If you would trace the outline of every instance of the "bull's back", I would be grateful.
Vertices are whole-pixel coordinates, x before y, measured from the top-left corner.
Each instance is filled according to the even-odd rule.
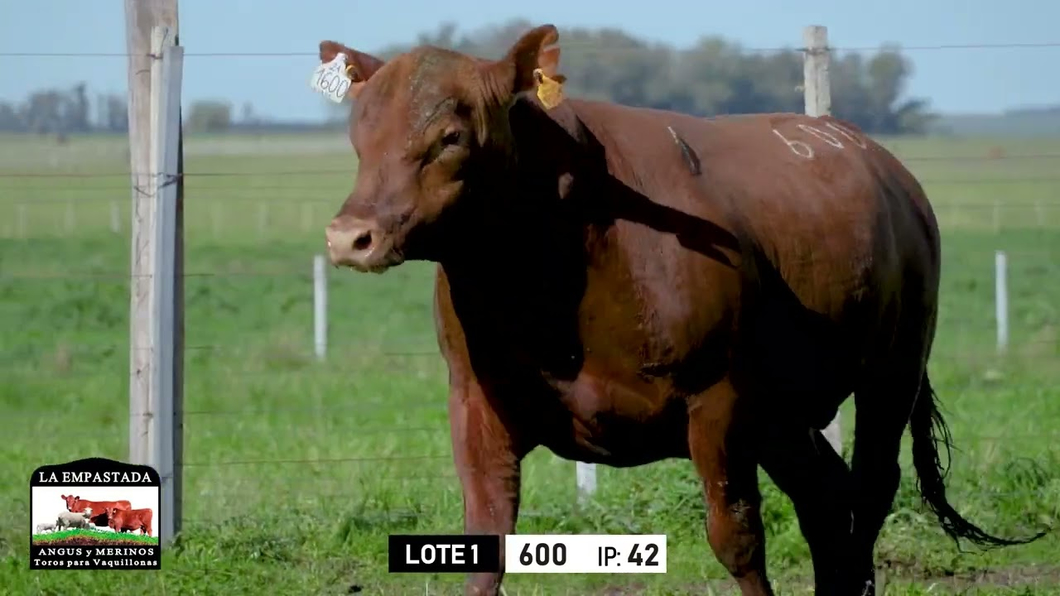
[[[133,527],[133,529],[139,528],[139,525],[150,526],[153,514],[152,509],[147,508],[141,509],[130,509],[119,511],[114,518],[115,523],[123,527]]]
[[[823,313],[839,313],[851,295],[864,295],[867,285],[885,285],[888,277],[899,277],[906,260],[919,259],[921,251],[937,252],[938,238],[934,217],[917,181],[893,155],[852,125],[830,117],[818,118],[797,114],[751,114],[704,119],[667,111],[593,102],[576,102],[573,109],[609,150],[609,167],[613,176],[656,203],[709,222],[752,241],[771,260],[779,275],[806,306]],[[673,243],[673,251],[643,251],[644,258],[690,259],[676,243],[635,224],[625,232],[635,246]],[[699,167],[682,153],[681,143],[687,145]],[[645,263],[644,269],[658,269],[659,263]]]
[[[97,511],[110,508],[129,509],[131,508],[131,502],[127,500],[119,500],[117,501],[84,501],[81,509],[82,511],[86,508],[92,508],[93,511]]]

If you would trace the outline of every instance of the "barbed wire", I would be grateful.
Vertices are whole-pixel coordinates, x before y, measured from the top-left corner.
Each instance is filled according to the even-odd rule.
[[[390,350],[375,352],[366,349],[363,342],[354,341],[347,344],[329,344],[328,349],[341,352],[345,349],[358,354],[365,358],[382,357],[430,357],[439,355],[437,346],[395,351]],[[186,352],[209,352],[213,354],[228,353],[234,355],[243,355],[261,348],[236,347],[222,344],[200,344],[184,346]],[[101,343],[97,344],[82,344],[64,347],[76,354],[78,349],[95,352],[103,351],[110,352],[130,350],[150,351],[154,348],[147,346],[139,346],[131,347],[127,344],[118,344]],[[940,320],[949,323],[967,324],[982,323],[983,319],[941,316]],[[1054,338],[1044,340],[1030,340],[1020,345],[1033,346],[1039,343],[1043,345],[1060,345]],[[9,348],[0,350],[0,354],[27,353],[24,349]],[[980,355],[979,351],[969,350],[961,353],[966,356]],[[229,371],[225,374],[238,374],[238,371]],[[279,374],[274,371],[268,371],[273,374]]]
[[[214,202],[218,200],[256,200],[266,202],[283,202],[312,204],[321,203],[341,204],[343,197],[336,196],[348,189],[324,184],[319,185],[289,186],[267,188],[214,186],[203,186],[185,187],[185,202]],[[124,186],[57,189],[30,186],[8,187],[0,185],[0,193],[10,190],[73,193],[82,193],[86,196],[76,198],[47,196],[30,198],[20,196],[0,194],[0,200],[18,204],[62,203],[73,200],[85,202],[114,200],[119,197],[125,199],[129,197],[118,195],[130,193],[132,186]],[[990,186],[1020,184],[1056,184],[1060,189],[1060,176],[1009,176],[992,178],[982,177],[952,178],[938,178],[922,177],[917,179],[922,185],[973,186]],[[333,196],[297,198],[276,191],[326,192]],[[114,194],[103,196],[91,193],[111,190]],[[151,195],[144,195],[141,200],[152,200]],[[1003,203],[1016,204],[1008,201],[999,201]],[[1056,197],[1060,201],[1060,192]]]
[[[903,44],[883,42],[875,46],[828,46],[831,52],[930,51],[945,51],[1060,48],[1060,41],[1043,41],[1039,42],[1013,42],[934,44]],[[572,40],[564,42],[561,36],[560,49],[613,53],[670,51],[676,53],[695,51],[695,45],[683,47],[674,47],[650,43],[610,47],[597,41]],[[184,52],[184,58],[223,58],[277,58],[296,57],[319,58],[319,51],[299,50],[295,51],[238,51]],[[149,58],[150,54],[131,54],[127,52],[90,52],[0,51],[0,58],[128,58],[135,55]],[[739,47],[740,51],[748,53],[762,53],[807,52],[808,48],[796,45],[765,47]],[[370,53],[377,50],[366,50]]]
[[[356,498],[348,491],[329,493],[303,493],[299,492],[281,493],[276,496],[280,499],[289,500],[303,499],[308,501],[344,499],[349,500]],[[990,498],[1002,498],[1036,496],[1051,494],[1055,490],[1048,487],[1028,487],[1020,490],[990,491],[985,494]],[[530,517],[549,516],[565,516],[569,513],[565,510],[559,509],[552,511],[536,511],[532,509],[524,510],[520,508],[520,519],[525,514]],[[403,518],[422,515],[422,511],[409,508],[378,508],[392,514],[398,515]],[[422,475],[410,476],[409,479],[420,480],[460,480],[455,474],[441,474],[439,475]],[[236,499],[245,499],[245,493],[237,493],[231,496]],[[452,484],[449,490],[460,491],[460,484]],[[238,514],[234,516],[226,516],[226,519],[234,519],[242,516]],[[977,488],[958,485],[958,488]],[[568,460],[558,460],[567,463],[574,464]],[[277,494],[270,492],[270,499]],[[459,503],[454,504],[459,507]]]
[[[294,464],[298,465],[335,464],[354,464],[377,463],[382,461],[393,462],[405,461],[412,462],[419,462],[435,460],[451,460],[451,456],[441,455],[415,455],[409,456],[387,455],[385,456],[373,456],[330,458],[278,459],[243,460],[203,462],[184,462],[183,466],[187,468],[204,467],[219,467],[253,465],[287,465]]]
[[[70,270],[66,271],[44,271],[17,273],[0,273],[0,282],[45,281],[79,280],[104,282],[149,279],[154,278],[152,273],[135,274],[119,271],[83,272]],[[180,277],[187,279],[208,278],[294,278],[305,281],[313,278],[307,256],[307,265],[303,268],[286,268],[270,270],[253,270],[235,271],[231,270],[205,271],[192,271],[183,273]],[[1006,251],[1007,256],[1015,258],[1035,258],[1052,259],[1058,252],[1048,249],[1013,249]],[[343,275],[349,272],[345,269],[338,269],[331,275]],[[994,246],[988,249],[984,248],[983,252],[993,254]],[[948,257],[956,260],[959,256]]]
[[[324,500],[347,499],[355,498],[351,492],[320,493],[281,493],[277,498],[287,500],[304,499],[308,501]],[[1055,490],[1048,487],[1028,487],[1022,490],[990,491],[985,494],[990,498],[1005,498],[1049,495]],[[448,480],[459,481],[459,477],[454,474],[440,474],[436,475],[421,475],[410,476],[409,480]],[[566,510],[559,509],[549,512],[529,509],[524,512],[531,516],[564,516],[568,514]],[[423,512],[407,508],[392,508],[388,511],[405,517],[409,515],[423,515]],[[459,483],[454,483],[448,489],[458,493],[460,489]],[[238,499],[245,499],[245,493],[235,493],[231,498]],[[960,489],[975,490],[975,486],[956,486]],[[559,461],[573,465],[573,461],[560,459]],[[520,507],[519,517],[523,518],[524,510]],[[953,494],[958,494],[964,491],[958,490]],[[237,515],[227,518],[231,519],[241,516]],[[270,492],[270,500],[275,493]],[[460,507],[459,503],[455,503],[456,507]]]
[[[449,432],[449,427],[447,422],[434,426],[429,427],[421,426],[416,427],[404,426],[374,426],[370,428],[358,427],[356,432],[358,436],[375,435],[396,435],[403,436],[421,434],[445,434]],[[120,439],[124,442],[128,428],[123,426],[108,425],[110,426],[97,426],[89,429],[79,428],[66,428],[63,432],[63,439],[78,438],[114,439],[116,434],[121,435]],[[421,409],[447,415],[445,400],[429,408],[425,407]],[[7,427],[0,425],[6,436],[13,436],[20,431],[27,431],[26,427],[15,428]],[[315,410],[317,414],[325,413],[330,414],[335,412],[328,410]],[[302,427],[290,424],[289,429],[306,428],[310,425]],[[38,415],[46,415],[53,416],[54,413],[41,411]],[[28,432],[37,433],[40,429],[32,429]],[[189,420],[185,420],[185,429],[189,426]],[[361,423],[364,419],[358,418],[356,422]],[[228,422],[218,421],[223,425]],[[20,420],[24,418],[15,418]]]
[[[215,417],[239,416],[250,419],[272,415],[282,415],[287,422],[285,428],[294,429],[315,427],[315,418],[338,413],[351,414],[385,411],[392,413],[410,414],[433,413],[443,416],[437,424],[429,425],[420,424],[414,425],[399,424],[391,421],[367,420],[375,424],[370,427],[358,426],[357,435],[449,434],[450,430],[448,419],[448,403],[445,397],[429,403],[395,402],[354,403],[324,407],[286,407],[280,406],[231,409],[223,410],[186,410],[182,412],[185,424],[199,425],[198,420],[211,420]],[[1060,430],[1021,430],[1007,434],[958,431],[954,435],[957,447],[970,441],[991,442],[1019,439],[1045,439],[1060,438]],[[63,433],[64,438],[72,436],[113,437],[114,432],[125,432],[127,428],[114,422],[107,425],[89,429],[71,429]],[[11,412],[9,417],[6,413],[4,422],[17,421],[48,416],[50,420],[62,419],[62,415],[74,416],[65,411],[45,409],[39,412]],[[946,411],[947,422],[954,425],[974,424],[979,418],[956,411]],[[374,455],[353,458],[354,461],[366,458],[374,461],[391,457],[390,455]],[[304,424],[288,424],[297,413],[309,420]],[[268,463],[278,460],[239,461],[231,465],[251,465],[257,462]],[[395,456],[397,460],[442,457],[431,455],[427,456]],[[19,430],[0,423],[0,427],[12,432]],[[197,467],[213,465],[206,463],[185,464]],[[289,460],[280,460],[308,463],[305,459]],[[363,423],[365,418],[359,417],[352,419]],[[217,420],[221,424],[229,424],[223,420]],[[346,461],[345,457],[335,461]],[[1053,448],[1060,449],[1060,443]]]
[[[326,501],[348,501],[357,511],[350,515],[359,522],[374,522],[378,523],[403,522],[429,515],[431,512],[409,507],[395,507],[379,504],[373,506],[364,504],[363,500],[352,490],[325,493],[311,492],[279,492],[270,489],[267,500],[272,503],[301,501],[308,503]],[[974,483],[964,482],[951,489],[953,494],[974,493],[986,499],[1040,497],[1053,494],[1055,489],[1048,487],[1028,487],[1016,490],[984,491]],[[256,519],[256,508],[250,507],[235,511],[229,507],[223,507],[228,516],[197,516],[192,508],[188,510],[189,515],[184,521],[183,527],[210,526],[237,523],[248,518]],[[412,482],[422,481],[447,484],[447,488],[439,488],[456,496],[460,495],[459,477],[454,473],[435,474],[384,475],[372,480],[382,482],[391,481]],[[560,506],[548,509],[520,507],[519,519],[564,518],[570,514],[568,510]],[[211,505],[233,501],[253,503],[254,499],[248,499],[246,491],[224,491],[211,494],[210,501]],[[689,504],[683,500],[664,508],[674,510]],[[452,503],[453,508],[459,510],[459,501]],[[568,460],[558,460],[567,464],[574,464]],[[212,511],[222,510],[215,507]]]
[[[187,171],[171,174],[171,178],[218,178],[245,177],[257,179],[275,177],[308,176],[340,176],[352,178],[356,172],[356,166],[337,169],[331,168],[322,169],[235,171]],[[158,172],[136,172],[126,171],[60,172],[50,171],[44,172],[0,171],[0,179],[37,179],[60,178],[95,179],[104,178],[152,178],[158,176]],[[946,155],[898,156],[901,162],[986,162],[1020,160],[1045,160],[1060,159],[1060,153],[1003,154],[998,156],[966,155]],[[1048,179],[1055,181],[1059,178],[1053,176]],[[34,186],[30,188],[41,188]]]
[[[391,507],[381,506],[370,508],[360,503],[356,495],[348,492],[317,494],[293,493],[276,497],[270,492],[270,501],[281,498],[285,501],[328,502],[339,500],[349,502],[356,511],[351,513],[335,511],[334,514],[349,516],[354,523],[384,525],[410,522],[433,514],[433,512],[407,507]],[[192,509],[184,523],[184,528],[212,528],[218,526],[256,520],[255,511],[252,507],[235,513],[229,508],[215,508],[210,512],[222,510],[229,515],[218,515],[198,516]],[[525,504],[519,510],[518,519],[569,519],[569,510],[561,506],[546,509],[528,508]],[[988,491],[985,496],[991,499],[1003,499],[1047,496],[1052,493],[1051,489],[1045,487],[1029,488],[1023,490],[1001,491]],[[675,512],[689,505],[689,501],[679,500],[652,513]],[[334,562],[349,562],[349,557],[334,556],[315,560],[319,563]],[[962,491],[952,491],[952,495],[961,495],[965,493],[983,493],[973,485]],[[460,495],[460,485],[455,483],[445,489],[456,496]],[[450,506],[456,513],[462,508],[457,500]],[[917,514],[929,514],[926,510],[912,510]],[[232,498],[245,501],[245,495],[239,495]],[[381,541],[385,538],[381,535],[374,539]],[[459,519],[454,519],[453,523],[459,523]],[[909,480],[903,477],[903,483]]]
[[[247,418],[281,415],[286,419],[285,428],[289,430],[316,427],[315,419],[337,413],[358,414],[385,411],[405,414],[429,412],[441,415],[443,419],[432,425],[407,425],[390,422],[376,424],[379,420],[366,420],[362,417],[350,418],[358,423],[357,436],[430,434],[446,435],[450,432],[447,401],[443,398],[431,403],[378,402],[370,403],[363,402],[325,407],[292,407],[248,408],[221,410],[186,410],[182,412],[185,427],[191,425],[196,428],[205,421],[231,416]],[[1060,430],[1022,430],[1006,434],[958,431],[954,435],[957,448],[976,442],[999,442],[1022,440],[1060,439]],[[87,429],[83,428],[65,429],[63,433],[64,440],[73,437],[113,438],[116,433],[125,433],[129,429],[114,422]],[[5,415],[5,422],[12,420],[20,423],[24,420],[46,416],[51,420],[61,419],[61,414],[71,414],[58,410],[45,409],[33,413],[11,412],[12,416]],[[974,424],[979,418],[948,410],[946,417],[951,425]],[[23,426],[13,427],[0,423],[0,428],[6,433],[16,434],[19,430],[36,433],[37,429]],[[296,413],[309,420],[304,424],[291,424],[292,420],[297,420]],[[389,455],[366,456],[372,460],[387,459]],[[203,467],[211,464],[206,462],[192,467]],[[217,423],[228,425],[227,421],[217,419]],[[1060,449],[1060,443],[1050,448]],[[363,422],[373,423],[367,428]],[[449,456],[427,456],[431,458]],[[251,461],[242,465],[252,465]],[[248,432],[245,426],[242,432]],[[297,460],[304,463],[308,460]]]
[[[201,378],[265,382],[280,379],[304,379],[304,384],[324,378],[345,377],[352,372],[372,371],[378,373],[382,362],[395,359],[394,355],[366,356],[355,356],[349,351],[350,358],[337,367],[335,361],[319,361],[319,367],[309,363],[318,363],[309,352],[299,355],[305,363],[304,367],[284,370],[229,370],[215,374],[194,372],[197,366],[185,364],[185,381]],[[432,403],[378,402],[364,401],[318,410],[296,407],[248,408],[208,411],[189,410],[184,415],[192,418],[268,416],[278,414],[298,414],[309,411],[320,414],[351,413],[384,416],[394,413],[401,407],[400,413],[418,413],[444,411],[443,407]],[[92,362],[72,371],[50,372],[49,381],[67,383],[97,378],[104,373],[109,373],[115,378],[128,378],[129,370],[119,369],[116,361],[114,370],[101,370],[98,362]],[[1041,362],[1055,364],[1060,358],[1060,347],[1052,340],[1031,340],[1020,344],[1026,353],[1019,355],[1020,361],[1026,363]],[[932,358],[932,363],[981,364],[997,356],[995,350],[983,348],[982,350],[937,351]],[[416,370],[425,375],[435,370],[434,376],[444,385],[445,361],[439,352],[425,352],[414,354],[417,361]],[[26,412],[10,411],[4,415],[11,419],[34,419],[41,414],[35,410]],[[26,380],[39,378],[39,371],[36,375],[9,373],[8,378]],[[405,369],[395,363],[393,368],[386,371],[395,374]],[[121,352],[121,362],[127,366],[128,353]],[[117,358],[120,354],[115,350],[112,355]],[[213,395],[200,390],[198,394]],[[357,387],[351,381],[350,388]],[[375,395],[378,391],[367,392]]]

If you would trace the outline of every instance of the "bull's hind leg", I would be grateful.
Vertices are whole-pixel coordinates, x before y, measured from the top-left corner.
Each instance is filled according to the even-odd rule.
[[[802,533],[810,549],[814,568],[815,592],[818,596],[844,595],[838,584],[840,567],[849,540],[851,528],[851,508],[849,498],[850,474],[845,462],[830,446],[820,431],[781,420],[771,420],[764,429],[760,446],[761,465],[781,491],[791,499],[797,515]]]
[[[743,596],[772,596],[773,592],[767,580],[764,531],[761,518],[755,442],[750,415],[741,404],[731,383],[726,378],[690,401],[688,436],[691,457],[702,480],[707,508],[706,524],[709,543],[715,555],[737,582]]]
[[[900,483],[900,470],[899,459],[901,439],[915,401],[923,374],[923,367],[916,349],[897,358],[901,362],[878,371],[865,386],[855,391],[855,435],[851,471],[853,523],[851,540],[844,569],[844,582],[847,593],[865,596],[873,596],[875,592],[874,550],[877,539],[892,505]]]

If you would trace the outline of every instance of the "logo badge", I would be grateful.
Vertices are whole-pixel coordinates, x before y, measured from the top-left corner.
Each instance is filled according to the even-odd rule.
[[[88,458],[55,465],[43,466],[34,471],[30,480],[30,569],[161,569],[161,547],[159,532],[160,475],[150,466],[134,465],[103,458]]]

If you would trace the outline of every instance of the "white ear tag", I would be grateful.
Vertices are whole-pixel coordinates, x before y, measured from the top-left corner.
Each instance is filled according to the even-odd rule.
[[[328,99],[336,103],[341,103],[346,97],[352,82],[346,71],[346,54],[340,51],[331,62],[321,64],[314,69],[313,74],[310,80],[310,85],[312,89],[322,94]]]

